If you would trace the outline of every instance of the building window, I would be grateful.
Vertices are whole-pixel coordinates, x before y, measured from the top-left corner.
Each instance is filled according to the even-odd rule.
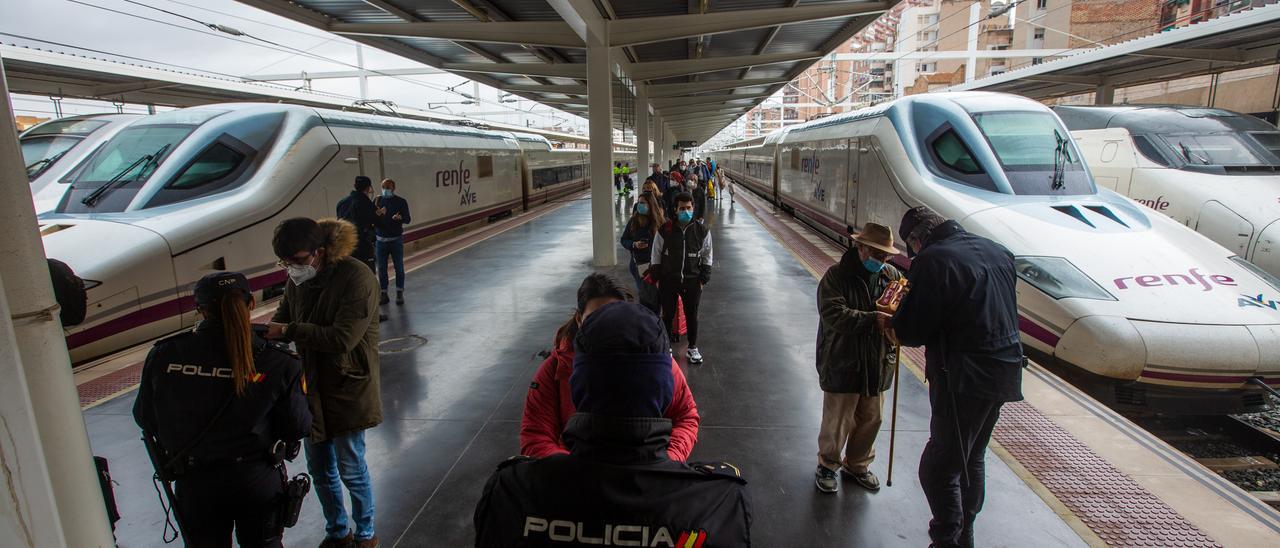
[[[1033,34],[1033,39],[1038,40],[1043,40],[1045,37],[1045,28],[1035,28]]]
[[[1035,57],[1033,58],[1032,59],[1032,65],[1038,65],[1043,63],[1044,59],[1043,57]]]
[[[934,31],[924,31],[918,32],[917,37],[919,41],[928,43],[930,42],[934,42],[937,40],[938,34],[936,30]]]
[[[939,14],[935,13],[930,14],[923,14],[918,16],[918,25],[925,26],[937,24],[939,20]]]
[[[925,73],[929,73],[936,72],[937,67],[935,62],[917,62],[916,66],[917,72]]]
[[[1047,9],[1048,0],[1037,0],[1037,9],[1039,10],[1043,10]]]

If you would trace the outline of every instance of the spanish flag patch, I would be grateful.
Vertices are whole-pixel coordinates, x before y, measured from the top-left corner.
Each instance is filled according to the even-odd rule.
[[[265,379],[265,374],[260,372],[256,372],[250,376],[249,380],[253,383],[262,383]]]

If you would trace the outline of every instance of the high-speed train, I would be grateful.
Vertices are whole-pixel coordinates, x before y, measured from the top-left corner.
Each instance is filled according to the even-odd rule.
[[[1092,390],[1098,398],[1124,407],[1185,412],[1231,412],[1262,407],[1266,400],[1248,381],[1252,376],[1280,386],[1280,322],[1280,283],[1241,257],[1163,215],[1159,215],[1110,190],[1097,188],[1066,128],[1048,107],[1022,97],[973,91],[910,96],[872,108],[804,123],[770,134],[763,141],[713,154],[735,180],[842,241],[849,228],[871,221],[895,227],[908,207],[927,205],[973,232],[1000,242],[1016,255],[1021,333],[1029,354]]]
[[[350,193],[356,175],[397,180],[398,194],[409,201],[414,222],[404,230],[407,243],[567,196],[587,188],[586,150],[556,150],[542,137],[394,118],[274,104],[226,104],[182,109],[146,117],[121,130],[65,176],[67,191],[54,210],[38,217],[46,255],[66,262],[88,285],[88,315],[84,323],[67,331],[67,341],[73,361],[80,362],[192,325],[196,318],[191,290],[196,279],[215,270],[233,270],[245,273],[255,291],[275,292],[286,279],[269,247],[274,227],[285,218],[334,216],[336,202]]]
[[[1280,208],[1280,130],[1258,118],[1217,108],[1149,105],[1126,105],[1118,106],[1059,106],[1054,108],[1074,137],[1097,184],[1125,195],[1192,228],[1272,274],[1280,276]]]
[[[37,213],[54,209],[68,186],[56,184],[61,179],[100,144],[130,123],[142,117],[138,114],[94,114],[68,117],[50,121],[31,127],[19,136],[21,150]]]

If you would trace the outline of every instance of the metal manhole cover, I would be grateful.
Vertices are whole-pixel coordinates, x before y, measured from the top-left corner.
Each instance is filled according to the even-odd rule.
[[[379,354],[394,353],[399,353],[413,350],[427,344],[428,340],[426,338],[415,335],[398,337],[382,341],[379,345]]]

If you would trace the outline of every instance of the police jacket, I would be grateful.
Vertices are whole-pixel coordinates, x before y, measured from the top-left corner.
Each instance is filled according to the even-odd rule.
[[[895,349],[876,326],[876,301],[889,283],[902,277],[896,268],[888,264],[878,273],[873,274],[865,268],[856,249],[849,249],[839,263],[830,267],[821,280],[817,293],[819,327],[816,349],[816,364],[821,390],[831,393],[855,393],[873,396],[890,389],[896,359]]]
[[[336,216],[353,224],[357,230],[357,246],[352,255],[357,258],[363,260],[372,259],[374,255],[374,242],[379,221],[374,203],[365,192],[354,190],[346,197],[342,199],[336,206]]]
[[[255,334],[253,342],[255,375],[248,383],[242,396],[235,395],[234,382],[228,360],[221,326],[206,319],[195,330],[164,339],[155,344],[146,359],[133,411],[136,422],[144,431],[154,434],[165,451],[176,454],[187,447],[208,427],[208,432],[185,454],[195,460],[193,472],[205,467],[261,459],[266,462],[276,440],[293,442],[305,437],[311,428],[312,416],[308,408],[301,364],[298,358],[280,343],[270,343]]]
[[[474,515],[477,547],[585,546],[589,545],[682,547],[695,546],[706,548],[750,546],[751,510],[746,484],[736,468],[724,463],[687,465],[667,459],[670,420],[653,418],[622,418],[580,413],[571,418],[563,435],[571,453],[536,460],[521,456],[504,462],[488,481]]]
[[[1001,245],[985,238],[968,233],[955,221],[948,221],[934,229],[913,261],[909,272],[910,290],[901,302],[893,323],[899,341],[906,346],[926,345],[927,375],[930,381],[946,387],[955,394],[1004,402],[1020,400],[1023,356],[1019,335],[1013,255]]]
[[[677,221],[669,220],[662,225],[653,237],[651,263],[656,270],[659,281],[676,282],[682,283],[688,279],[697,279],[702,284],[708,283],[713,260],[712,243],[710,231],[703,223],[690,222],[681,226]]]

